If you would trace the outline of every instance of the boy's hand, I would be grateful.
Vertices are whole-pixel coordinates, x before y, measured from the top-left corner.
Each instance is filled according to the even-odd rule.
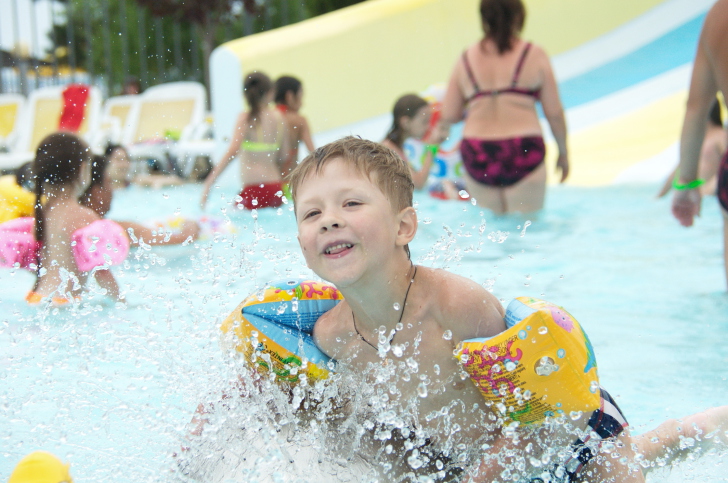
[[[678,220],[682,226],[689,227],[693,224],[694,217],[700,215],[701,201],[701,196],[698,189],[691,189],[687,190],[676,190],[673,200],[672,207],[672,213]]]

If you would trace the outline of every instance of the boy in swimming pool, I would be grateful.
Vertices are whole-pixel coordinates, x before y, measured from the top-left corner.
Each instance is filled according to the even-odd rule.
[[[317,320],[313,333],[317,346],[372,388],[374,397],[360,406],[363,423],[382,444],[372,456],[392,481],[423,476],[449,481],[491,481],[520,474],[520,481],[602,481],[641,482],[645,480],[635,461],[635,450],[626,431],[626,421],[606,391],[602,391],[602,408],[577,420],[525,430],[505,425],[495,407],[486,404],[475,385],[461,376],[463,372],[452,353],[459,342],[476,337],[489,338],[505,330],[504,311],[497,299],[477,283],[446,271],[413,265],[408,246],[416,234],[418,222],[412,203],[413,184],[408,166],[394,151],[376,143],[349,136],[320,148],[302,161],[289,177],[298,228],[298,238],[307,265],[320,277],[336,285],[346,299]],[[591,430],[613,443],[609,459],[573,445],[576,430]],[[649,457],[660,452],[655,443]],[[663,427],[672,436],[676,429]],[[617,463],[622,457],[632,464]]]

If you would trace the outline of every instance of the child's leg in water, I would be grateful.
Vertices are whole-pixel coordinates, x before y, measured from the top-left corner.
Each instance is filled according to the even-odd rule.
[[[634,438],[638,453],[642,454],[645,460],[651,463],[659,459],[666,464],[683,458],[693,451],[710,449],[711,447],[720,448],[728,448],[728,406],[720,406],[678,420],[674,419],[667,420],[655,429]]]

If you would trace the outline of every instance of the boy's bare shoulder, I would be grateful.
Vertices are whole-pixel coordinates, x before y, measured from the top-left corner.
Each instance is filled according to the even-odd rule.
[[[331,357],[331,351],[337,336],[340,327],[343,322],[343,314],[342,310],[345,303],[340,303],[332,309],[327,311],[318,318],[313,327],[312,334],[315,344]]]
[[[454,339],[461,340],[478,337],[489,337],[505,330],[503,307],[494,295],[474,281],[462,276],[444,270],[422,267],[422,281],[426,284],[428,295],[432,304],[432,310],[443,329],[452,330]]]

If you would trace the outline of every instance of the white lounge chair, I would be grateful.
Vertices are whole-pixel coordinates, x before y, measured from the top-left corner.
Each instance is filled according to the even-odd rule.
[[[49,134],[58,131],[60,118],[63,108],[63,92],[66,86],[52,86],[37,89],[30,94],[18,120],[17,137],[11,151],[7,153],[0,153],[0,169],[14,169],[34,158],[37,147],[42,139]],[[91,86],[87,100],[84,115],[84,119],[79,129],[78,134],[89,142],[97,139],[98,127],[101,110],[101,95],[98,88]]]
[[[19,94],[0,94],[0,152],[11,150],[17,135],[19,120],[24,105],[26,100],[24,96]]]
[[[127,130],[130,119],[129,115],[133,107],[134,103],[138,101],[139,96],[135,95],[122,95],[108,98],[104,103],[101,119],[100,129],[105,133],[108,141],[114,144],[121,144],[123,133]]]
[[[154,159],[165,163],[176,143],[190,140],[194,131],[204,123],[206,110],[206,93],[203,85],[196,82],[173,82],[150,87],[135,99],[129,112],[126,127],[122,136],[122,144],[126,146],[132,159],[136,161]]]

